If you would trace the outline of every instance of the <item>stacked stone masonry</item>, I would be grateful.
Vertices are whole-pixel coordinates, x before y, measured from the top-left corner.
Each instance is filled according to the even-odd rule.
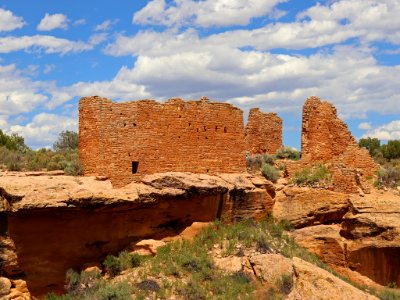
[[[199,101],[184,101],[180,99],[171,99],[164,103],[160,103],[153,100],[145,100],[115,103],[108,99],[95,96],[81,99],[79,103],[79,140],[80,157],[86,175],[100,175],[109,177],[114,186],[122,186],[131,182],[141,175],[171,171],[215,174],[216,173],[246,173],[243,114],[241,110],[227,103],[221,103],[209,102],[206,98]]]
[[[246,149],[251,155],[258,154],[275,154],[282,146],[282,119],[278,117],[276,113],[263,113],[257,108],[252,108],[249,113],[248,121],[245,132],[245,137]]]
[[[330,103],[323,101],[316,97],[310,97],[305,103],[303,109],[302,134],[302,157],[300,161],[287,164],[286,171],[289,176],[293,176],[298,171],[306,167],[310,167],[317,164],[327,164],[329,169],[333,176],[333,186],[335,191],[350,193],[355,193],[361,189],[366,192],[368,188],[363,178],[371,176],[378,170],[378,166],[371,157],[366,149],[360,148],[345,123],[337,117],[337,112],[335,107]]]

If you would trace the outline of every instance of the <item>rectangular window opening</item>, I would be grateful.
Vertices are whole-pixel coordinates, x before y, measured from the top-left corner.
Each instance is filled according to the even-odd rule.
[[[137,161],[132,161],[132,174],[136,174],[138,170],[138,168],[139,162]]]

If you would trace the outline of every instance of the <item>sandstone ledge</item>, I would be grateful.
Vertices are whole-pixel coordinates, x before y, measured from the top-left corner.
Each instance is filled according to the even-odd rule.
[[[98,207],[100,205],[111,205],[127,203],[151,203],[161,198],[176,197],[189,197],[193,194],[201,195],[206,194],[225,193],[233,189],[242,191],[256,189],[257,187],[253,182],[261,181],[262,185],[268,185],[268,181],[262,178],[255,180],[248,174],[221,174],[214,176],[199,174],[175,172],[146,175],[140,183],[132,183],[121,188],[114,188],[109,180],[98,180],[95,176],[81,177],[65,176],[57,174],[42,173],[38,176],[33,176],[29,173],[21,173],[1,174],[0,189],[0,196],[2,200],[0,211],[15,212],[21,210],[26,210],[48,208]]]

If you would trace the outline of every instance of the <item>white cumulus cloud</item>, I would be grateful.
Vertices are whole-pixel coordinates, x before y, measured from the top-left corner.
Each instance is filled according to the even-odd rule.
[[[364,130],[368,130],[372,129],[371,123],[365,122],[363,122],[359,124],[358,127],[359,129]]]
[[[175,0],[167,4],[165,0],[152,0],[141,10],[135,13],[133,17],[133,22],[139,24],[163,25],[168,26],[179,26],[187,24],[192,24],[203,27],[218,26],[243,25],[247,25],[252,18],[261,17],[272,13],[275,17],[278,15],[274,9],[276,5],[282,2],[286,2],[286,0],[209,0],[202,1],[182,0]]]
[[[34,148],[42,147],[44,146],[51,147],[56,140],[60,132],[67,130],[77,131],[78,125],[78,120],[76,116],[66,116],[48,113],[40,113],[35,115],[29,123],[25,125],[16,125],[10,126],[9,131],[16,133],[24,137],[26,144]]]
[[[119,20],[117,19],[113,19],[115,20],[106,20],[99,24],[95,26],[94,30],[97,31],[107,31],[111,29],[113,25],[115,25]]]
[[[363,138],[370,137],[377,138],[384,141],[391,140],[400,139],[400,120],[396,120],[386,124],[382,125],[376,128],[372,128],[363,135]]]
[[[76,53],[86,51],[93,49],[93,45],[92,44],[79,41],[72,41],[70,40],[47,35],[35,35],[33,36],[17,36],[19,37],[12,36],[0,37],[0,53],[9,53],[15,51],[25,50],[28,51],[38,52],[43,51],[46,53],[51,54],[57,53],[62,55],[67,53],[74,52]]]
[[[0,65],[0,115],[6,115],[10,116],[28,112],[42,104],[43,104],[48,100],[48,96],[44,93],[40,82],[35,82],[28,77],[23,75],[23,72],[17,69],[15,65]]]
[[[25,23],[22,17],[15,16],[11,11],[0,8],[0,32],[3,31],[10,31],[21,28],[25,25]]]
[[[58,13],[59,14],[49,14],[47,12],[37,27],[37,30],[42,31],[50,31],[56,29],[67,29],[68,27],[68,23],[69,21],[66,15]]]

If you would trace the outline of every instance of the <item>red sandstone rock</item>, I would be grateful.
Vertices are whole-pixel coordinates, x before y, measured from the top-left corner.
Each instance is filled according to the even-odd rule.
[[[63,291],[65,272],[70,268],[80,270],[85,262],[102,262],[109,253],[115,255],[132,243],[151,237],[157,240],[170,236],[176,236],[194,222],[209,222],[225,217],[230,220],[254,218],[258,219],[267,214],[273,200],[265,187],[269,186],[268,182],[256,181],[258,188],[252,182],[252,177],[247,174],[234,174],[214,176],[202,174],[180,173],[165,173],[144,176],[143,182],[129,184],[121,188],[113,188],[109,181],[97,181],[94,177],[46,176],[27,177],[3,176],[1,180],[1,189],[4,204],[0,216],[0,221],[9,226],[5,227],[16,246],[9,256],[17,259],[20,272],[24,272],[29,289],[35,297],[51,291]]]
[[[185,240],[193,240],[196,235],[202,230],[207,227],[212,223],[208,222],[193,222],[192,225],[186,228],[179,234],[180,238],[184,239]]]
[[[342,218],[347,212],[349,208],[349,195],[325,190],[316,190],[307,188],[287,187],[277,195],[273,209],[273,214],[276,219],[286,219],[297,228],[302,228],[302,227],[335,222],[341,222]]]
[[[8,278],[2,277],[0,277],[0,297],[8,295],[10,292],[11,286],[11,282]]]
[[[148,253],[153,256],[157,254],[157,248],[158,248],[167,244],[163,241],[151,239],[145,239],[147,240],[142,240],[130,246],[135,253],[138,249],[138,253],[142,255],[147,255],[147,253]]]

